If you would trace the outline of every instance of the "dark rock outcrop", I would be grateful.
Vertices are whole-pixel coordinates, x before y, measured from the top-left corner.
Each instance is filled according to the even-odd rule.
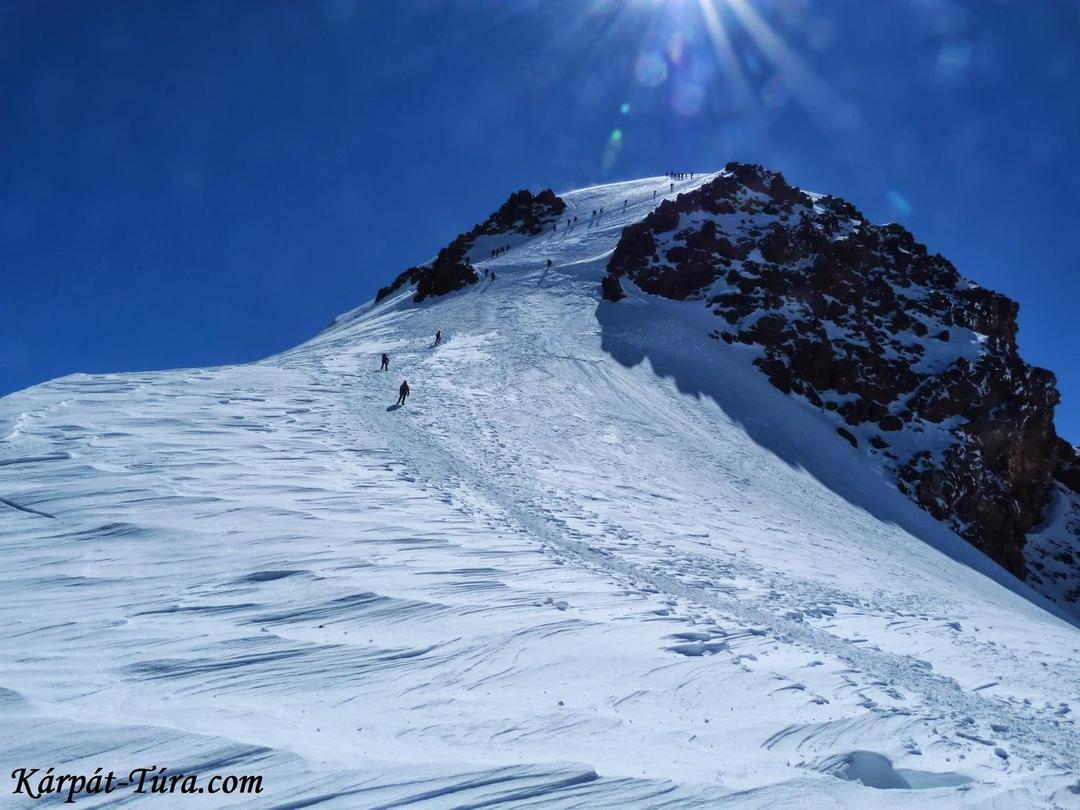
[[[550,223],[566,209],[566,203],[551,190],[547,189],[534,195],[527,190],[520,190],[511,194],[507,201],[483,223],[470,232],[470,236],[515,233],[526,235],[537,235],[543,232],[546,225]]]
[[[617,277],[608,275],[603,278],[601,283],[602,291],[602,296],[606,301],[616,302],[625,297],[625,293]]]
[[[443,295],[463,288],[478,281],[479,277],[469,258],[469,251],[479,237],[516,234],[529,236],[538,235],[566,209],[566,203],[549,189],[534,195],[526,190],[515,191],[499,209],[469,231],[459,235],[430,262],[405,270],[392,282],[378,291],[375,300],[379,301],[406,285],[415,285],[416,289],[413,301],[419,303],[429,297]]]
[[[1056,436],[1052,417],[1059,398],[1053,373],[1024,363],[1017,350],[1017,303],[962,278],[947,259],[931,253],[900,225],[873,226],[850,204],[831,196],[810,195],[787,184],[781,174],[742,164],[729,164],[718,177],[693,191],[663,202],[644,220],[626,228],[610,260],[603,290],[609,301],[627,279],[646,292],[666,298],[701,302],[723,321],[713,337],[757,347],[756,365],[778,389],[801,397],[835,417],[839,435],[853,445],[873,448],[908,496],[1010,570],[1024,576],[1024,538],[1041,519],[1056,480],[1080,492],[1080,464],[1072,447]],[[899,446],[909,447],[906,458],[895,455]],[[902,431],[907,439],[898,444],[891,438]]]
[[[1058,446],[1058,465],[1054,474],[1055,478],[1074,493],[1080,495],[1080,451],[1062,438]]]

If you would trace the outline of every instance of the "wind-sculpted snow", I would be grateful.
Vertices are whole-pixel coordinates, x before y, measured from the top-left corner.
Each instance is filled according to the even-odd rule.
[[[633,292],[615,307],[599,302],[598,285],[621,231],[669,195],[669,180],[652,179],[561,194],[576,228],[519,236],[511,252],[475,262],[482,281],[420,307],[405,288],[349,314],[302,348],[248,367],[66,378],[0,400],[0,496],[24,509],[0,506],[0,771],[51,766],[70,774],[166,765],[173,772],[260,774],[264,791],[258,796],[81,796],[76,806],[301,808],[917,806],[1075,807],[1080,750],[1073,713],[1080,699],[1080,633],[1054,606],[897,492],[817,411],[775,389],[736,346],[709,339],[713,314],[688,319],[683,304]],[[414,389],[405,407],[389,411],[402,376]],[[381,351],[391,354],[391,374],[376,371]],[[44,801],[9,795],[11,805],[30,808]]]

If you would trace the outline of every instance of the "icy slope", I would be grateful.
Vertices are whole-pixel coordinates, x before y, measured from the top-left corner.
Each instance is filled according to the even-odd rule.
[[[333,328],[291,353],[246,367],[62,379],[0,400],[0,715],[0,771],[51,766],[66,774],[156,766],[184,772],[264,775],[263,795],[187,798],[191,806],[364,807],[957,806],[1077,806],[1080,753],[1073,713],[1080,698],[1080,633],[1047,603],[874,475],[822,416],[773,388],[737,347],[716,343],[674,303],[633,294],[614,308],[599,301],[599,282],[624,225],[642,218],[669,192],[668,180],[656,178],[562,194],[577,228],[499,239],[511,249],[494,260],[478,241],[470,260],[497,277],[415,306],[404,289],[342,317]],[[107,797],[80,797],[79,807],[143,798],[126,789]],[[391,409],[403,376],[414,390],[405,408]],[[375,372],[381,350],[391,354],[391,374]]]

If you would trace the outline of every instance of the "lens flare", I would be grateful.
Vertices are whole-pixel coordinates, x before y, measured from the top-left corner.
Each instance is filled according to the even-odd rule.
[[[623,142],[623,132],[619,129],[615,129],[611,133],[605,146],[601,162],[601,166],[605,172],[610,170],[615,164],[618,158]]]
[[[663,56],[654,52],[647,52],[639,57],[635,65],[635,76],[640,84],[648,88],[656,87],[663,83],[669,74],[667,64]]]
[[[720,98],[724,109],[732,111],[757,109],[769,114],[795,104],[822,130],[833,132],[859,129],[862,119],[857,109],[820,78],[811,63],[799,55],[780,33],[785,30],[803,31],[807,52],[816,56],[830,47],[835,39],[835,30],[826,18],[812,13],[811,5],[803,0],[793,0],[775,5],[739,0],[639,0],[636,8],[652,19],[647,31],[647,45],[640,53],[634,67],[635,78],[641,87],[657,88],[666,83],[671,88],[668,101],[679,115],[693,115],[704,106],[704,100]],[[956,46],[943,49],[943,69],[958,72],[964,69],[969,55]],[[703,74],[702,65],[708,60],[709,74]],[[712,73],[723,87],[717,87]]]
[[[701,112],[705,99],[705,90],[698,84],[691,82],[679,83],[673,92],[671,101],[672,107],[677,113],[684,117],[694,117]]]
[[[560,43],[573,44],[580,54],[582,74],[575,80],[577,102],[583,106],[614,104],[620,116],[629,116],[631,100],[635,109],[650,110],[661,104],[682,120],[708,115],[723,115],[726,127],[754,128],[800,111],[817,128],[832,135],[857,136],[866,132],[860,111],[818,75],[815,64],[833,45],[837,36],[835,25],[808,0],[584,0],[561,29]],[[953,35],[942,50],[938,70],[945,77],[962,75],[973,59],[963,40]],[[617,152],[608,138],[604,163],[611,165]],[[622,78],[623,86],[611,87],[612,75]],[[801,49],[787,32],[799,32]]]

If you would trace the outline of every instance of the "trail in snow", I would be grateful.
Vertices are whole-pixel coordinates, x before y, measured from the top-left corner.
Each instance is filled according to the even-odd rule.
[[[1076,806],[1078,753],[1072,709],[1080,699],[1080,634],[1028,590],[965,552],[966,546],[870,474],[825,425],[746,370],[745,357],[660,311],[646,330],[604,318],[596,286],[621,227],[662,199],[660,178],[566,194],[578,228],[514,240],[508,253],[479,265],[496,271],[496,280],[416,308],[398,297],[354,311],[307,345],[257,365],[212,370],[65,378],[0,401],[0,493],[55,520],[0,509],[0,715],[10,732],[0,749],[3,768],[59,763],[70,769],[167,765],[172,769],[264,774],[265,796],[192,802],[196,806],[303,807],[591,807],[972,805],[1006,807]],[[701,376],[728,381],[727,391],[687,386],[696,368],[673,369],[661,354],[674,345],[699,358]],[[389,412],[404,376],[414,390],[405,407]],[[391,353],[391,373],[376,372],[381,351]]]
[[[1006,700],[986,700],[947,677],[935,674],[925,661],[865,647],[800,621],[789,620],[753,600],[724,593],[723,580],[752,580],[764,576],[762,570],[733,558],[718,571],[714,557],[682,551],[673,565],[663,559],[641,564],[628,557],[626,546],[636,550],[648,548],[649,540],[609,520],[574,507],[580,502],[538,488],[533,477],[523,474],[525,449],[512,450],[504,440],[483,441],[484,434],[496,435],[489,406],[461,400],[454,395],[471,387],[467,364],[458,361],[449,375],[456,383],[440,391],[419,415],[420,425],[393,432],[373,423],[367,402],[354,401],[349,405],[342,431],[379,432],[390,436],[394,454],[407,462],[427,486],[451,498],[464,498],[463,489],[482,499],[488,512],[502,515],[499,525],[512,525],[560,555],[569,555],[575,564],[617,577],[624,588],[672,596],[713,612],[712,624],[736,625],[780,641],[799,645],[807,652],[835,657],[868,679],[920,696],[930,708],[924,710],[934,721],[958,725],[1002,726],[1007,731],[997,736],[1036,759],[1047,758],[1056,767],[1066,769],[1080,760],[1080,746],[1071,727],[1062,728],[1059,718],[1032,716]],[[536,347],[543,334],[522,329],[517,321],[505,332],[513,337],[488,348],[488,359],[497,367],[489,380],[512,379],[513,369],[543,367]],[[441,451],[437,440],[441,429],[431,412],[459,412],[473,405],[462,424],[477,426],[471,453]],[[597,531],[588,534],[572,529],[570,523],[595,525]],[[332,372],[317,378],[320,385],[330,385],[338,374]],[[453,362],[445,358],[425,361],[424,368]],[[791,583],[774,580],[766,586],[769,592]],[[827,602],[843,601],[835,592],[822,594]],[[680,571],[691,572],[693,579],[678,576]],[[513,347],[526,347],[521,358]],[[613,538],[621,548],[608,548]],[[574,512],[567,521],[567,506]],[[725,631],[709,639],[724,638]]]

